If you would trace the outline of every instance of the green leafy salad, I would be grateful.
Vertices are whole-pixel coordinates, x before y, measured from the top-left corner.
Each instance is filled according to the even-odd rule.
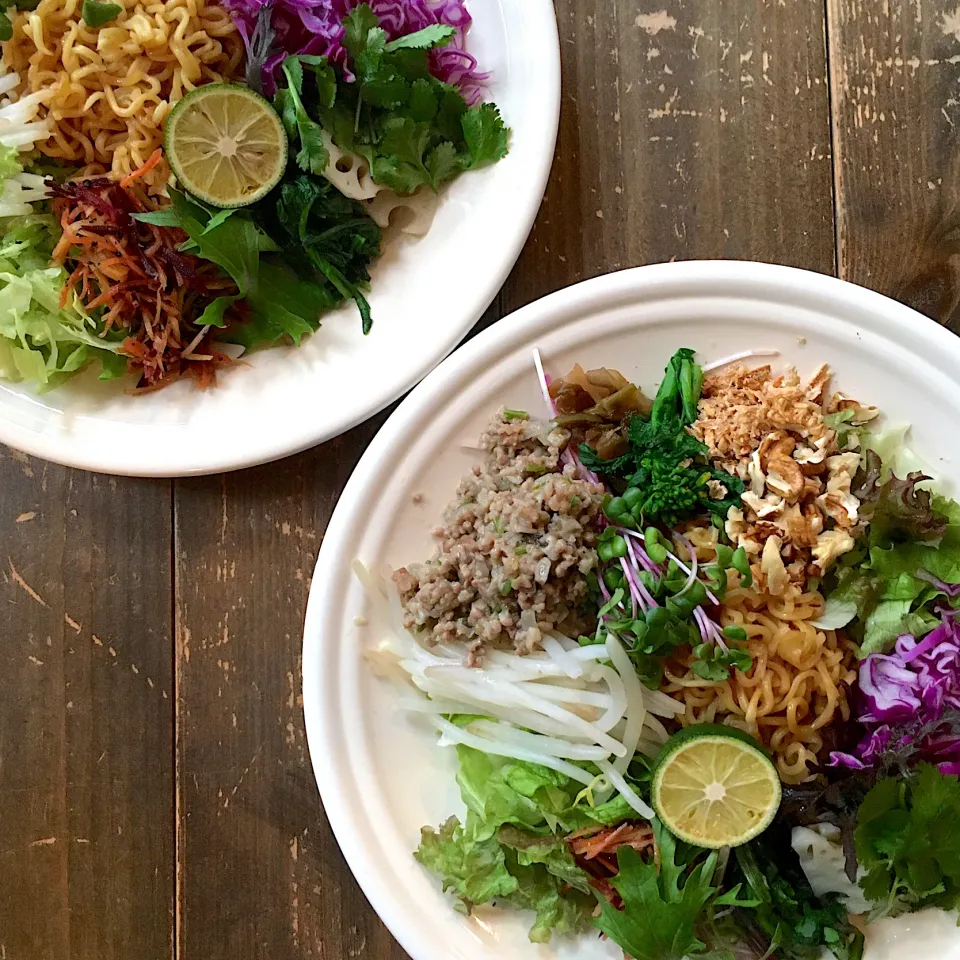
[[[501,408],[481,436],[482,461],[461,482],[443,515],[431,557],[395,570],[388,585],[357,563],[377,643],[367,654],[378,670],[403,685],[415,724],[430,726],[456,755],[461,810],[437,826],[423,826],[415,856],[465,916],[487,907],[525,912],[533,943],[602,935],[632,959],[857,960],[922,933],[933,952],[957,942],[960,866],[960,507],[913,465],[902,429],[885,426],[880,411],[832,389],[826,365],[805,381],[795,370],[743,365],[752,350],[703,368],[693,350],[681,348],[671,357],[653,400],[616,370],[574,370],[554,381],[539,370],[543,413]]]
[[[162,115],[162,147],[123,175],[117,147],[106,176],[91,176],[54,158],[63,155],[54,115],[44,105],[52,91],[29,87],[36,79],[6,75],[0,84],[14,99],[0,98],[0,377],[49,390],[90,365],[106,380],[133,372],[138,389],[154,389],[189,373],[205,385],[246,350],[281,343],[300,344],[332,309],[352,302],[366,336],[375,324],[367,293],[387,228],[421,235],[429,228],[439,192],[459,175],[497,163],[508,153],[510,133],[495,104],[482,100],[487,77],[464,47],[471,19],[462,2],[306,0],[233,1],[226,4],[245,49],[239,75],[227,82],[203,82],[184,93],[171,90],[168,114],[148,99],[137,122],[149,131]],[[129,30],[123,6],[87,0],[72,16],[91,29]],[[15,29],[7,18],[0,42]]]

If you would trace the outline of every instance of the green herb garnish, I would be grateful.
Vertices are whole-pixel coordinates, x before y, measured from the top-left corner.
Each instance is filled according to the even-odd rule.
[[[635,960],[681,960],[705,955],[709,948],[697,935],[705,916],[718,907],[749,909],[759,901],[740,898],[740,884],[721,894],[714,881],[719,854],[689,848],[679,857],[675,840],[658,820],[652,822],[660,863],[647,862],[628,845],[618,850],[619,873],[609,881],[623,900],[623,909],[614,908],[605,898],[599,897],[601,913],[596,926]]]
[[[92,27],[100,27],[114,19],[123,11],[123,7],[115,3],[109,2],[100,2],[100,0],[83,0],[82,8],[82,18],[85,24]],[[1,35],[0,35],[0,39],[10,39]]]
[[[709,460],[706,446],[688,433],[686,427],[695,420],[702,384],[702,369],[695,363],[693,350],[680,349],[671,359],[653,405],[649,421],[633,414],[626,431],[630,452],[609,460],[602,460],[588,444],[580,444],[579,453],[583,466],[614,479],[628,481],[624,492],[607,503],[605,513],[613,523],[633,529],[649,523],[661,523],[669,527],[700,511],[708,511],[715,516],[724,517],[731,506],[738,505],[744,486],[739,479],[713,467]]]
[[[855,836],[857,859],[866,873],[860,884],[867,898],[876,904],[872,918],[921,909],[931,906],[949,910],[960,905],[960,832],[956,829],[960,814],[960,777],[942,774],[931,764],[919,764],[915,776],[905,779],[882,779],[870,790],[859,809]]]

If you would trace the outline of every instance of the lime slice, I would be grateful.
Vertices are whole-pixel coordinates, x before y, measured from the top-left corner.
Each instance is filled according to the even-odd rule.
[[[663,746],[655,764],[652,780],[652,804],[664,825],[679,839],[701,847],[716,848],[744,844],[767,828],[776,814],[781,798],[781,785],[775,766],[755,740],[745,733],[722,725],[702,724],[687,728],[672,736]]]
[[[248,88],[231,84],[219,83],[199,87],[188,94],[177,103],[166,120],[164,142],[167,159],[181,186],[204,202],[222,208],[233,208],[250,204],[266,195],[281,179],[287,163],[287,137],[278,114],[264,98]]]

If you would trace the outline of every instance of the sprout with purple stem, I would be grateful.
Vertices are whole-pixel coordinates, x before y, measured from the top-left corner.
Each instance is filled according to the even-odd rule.
[[[707,615],[702,607],[697,607],[694,612],[694,616],[701,633],[704,643],[716,643],[725,655],[729,653],[729,648],[725,642],[723,635],[720,629]]]

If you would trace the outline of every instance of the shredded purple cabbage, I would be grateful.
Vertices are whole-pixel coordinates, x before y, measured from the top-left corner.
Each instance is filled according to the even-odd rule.
[[[946,721],[946,715],[960,710],[960,634],[956,611],[945,606],[941,611],[942,623],[920,640],[909,634],[900,636],[891,655],[873,654],[862,660],[859,670],[860,721],[867,729],[867,734],[852,754],[836,752],[830,754],[831,764],[859,770],[880,765],[884,754],[909,746],[917,749],[918,758],[937,764],[942,772],[960,775],[960,735]]]
[[[343,66],[348,56],[342,42],[344,32],[341,23],[344,17],[364,0],[224,0],[251,56],[253,35],[261,7],[268,6],[271,10],[271,24],[275,32],[275,50],[264,63],[262,77],[264,90],[269,96],[275,92],[281,64],[287,56],[298,53],[328,56],[331,62]],[[479,71],[477,61],[465,48],[466,35],[472,21],[463,0],[366,0],[392,40],[438,23],[455,27],[456,34],[448,45],[430,52],[430,71],[439,79],[456,87],[470,106],[481,100],[489,74]]]

